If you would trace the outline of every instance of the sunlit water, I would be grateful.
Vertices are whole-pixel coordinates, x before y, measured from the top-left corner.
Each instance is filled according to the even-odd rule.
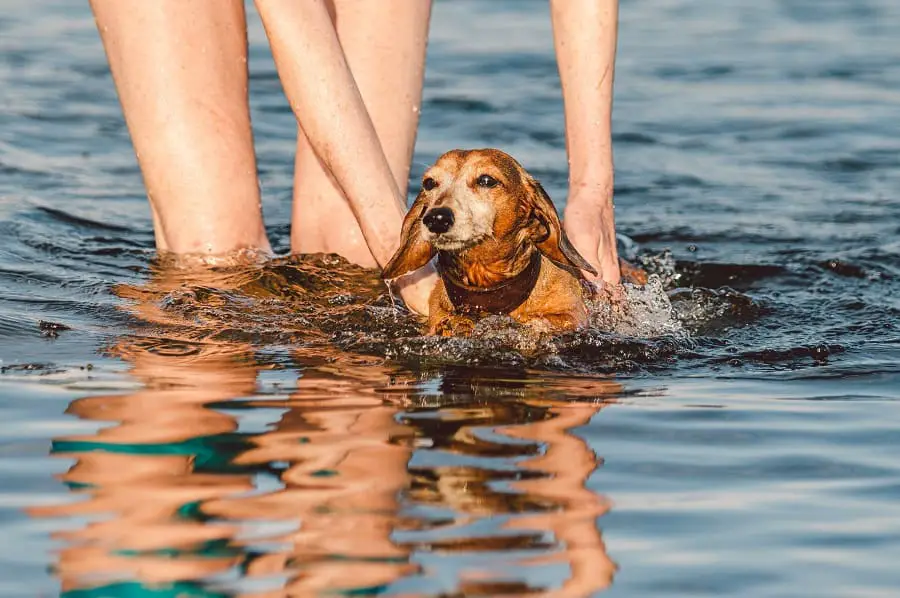
[[[900,43],[900,5],[890,0],[622,1],[615,123],[617,217],[625,253],[655,275],[650,289],[634,289],[624,312],[599,308],[593,329],[555,337],[526,334],[501,318],[484,322],[470,340],[422,338],[418,321],[394,307],[378,276],[330,256],[281,259],[263,266],[183,276],[154,262],[151,222],[139,175],[87,3],[7,0],[0,15],[0,493],[0,596],[491,596],[553,593],[574,596],[894,596],[900,594],[900,331]],[[412,179],[447,148],[495,146],[516,155],[562,206],[567,185],[562,114],[545,1],[442,1],[435,5],[425,99]],[[294,127],[258,22],[251,12],[251,97],[267,222],[279,252],[287,249]]]

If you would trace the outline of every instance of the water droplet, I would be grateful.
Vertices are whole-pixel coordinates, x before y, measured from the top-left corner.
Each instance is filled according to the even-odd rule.
[[[396,299],[391,284],[392,280],[385,280],[384,282],[387,288],[392,307],[392,312],[395,320],[397,316],[397,308]]]

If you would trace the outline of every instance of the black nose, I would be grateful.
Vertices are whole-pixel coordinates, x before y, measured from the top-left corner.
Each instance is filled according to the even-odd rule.
[[[428,230],[433,233],[438,234],[447,232],[452,226],[454,222],[454,216],[453,212],[450,208],[442,207],[438,207],[428,211],[423,218],[423,223]]]

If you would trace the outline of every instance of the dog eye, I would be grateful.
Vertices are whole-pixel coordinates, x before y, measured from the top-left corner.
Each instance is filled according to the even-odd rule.
[[[481,187],[488,188],[492,188],[499,184],[499,181],[489,175],[483,174],[476,179],[476,184]]]
[[[438,183],[431,177],[427,177],[422,181],[422,186],[425,191],[429,191],[437,187]]]

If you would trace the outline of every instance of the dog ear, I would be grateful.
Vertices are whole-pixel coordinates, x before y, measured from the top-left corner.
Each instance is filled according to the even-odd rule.
[[[532,218],[537,222],[533,223],[539,230],[535,244],[539,251],[556,265],[568,271],[577,277],[583,277],[581,270],[586,271],[596,276],[597,272],[592,265],[578,253],[567,237],[563,229],[555,207],[551,199],[539,182],[529,176],[526,180],[526,187],[529,192],[532,211]]]
[[[421,218],[427,207],[424,197],[420,194],[409,210],[403,221],[399,248],[384,268],[381,277],[386,280],[392,280],[425,266],[437,254],[433,246],[422,238],[422,231]]]

